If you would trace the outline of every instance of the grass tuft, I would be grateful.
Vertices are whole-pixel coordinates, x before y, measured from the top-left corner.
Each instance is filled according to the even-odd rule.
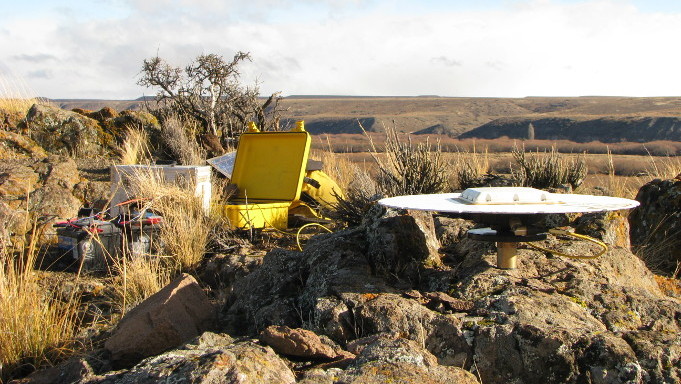
[[[54,364],[65,357],[71,352],[78,320],[77,316],[79,300],[75,297],[60,299],[53,296],[51,292],[41,285],[40,275],[33,268],[37,255],[35,239],[30,239],[28,247],[20,251],[4,248],[0,249],[0,382],[23,376],[40,367]]]

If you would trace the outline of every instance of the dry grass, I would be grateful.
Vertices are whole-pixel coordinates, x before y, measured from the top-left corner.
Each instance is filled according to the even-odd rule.
[[[147,298],[160,290],[171,281],[174,274],[173,269],[168,266],[163,258],[159,257],[137,257],[130,260],[124,256],[115,266],[117,274],[114,280],[114,288],[116,296],[116,301],[120,304],[122,314],[137,305]]]
[[[148,162],[150,157],[149,153],[150,153],[148,144],[149,140],[147,133],[140,127],[136,128],[130,128],[127,132],[124,140],[119,152],[119,164],[124,165],[129,165],[140,164],[144,162]]]
[[[486,174],[490,173],[490,161],[489,154],[486,149],[483,153],[479,153],[474,146],[472,152],[458,152],[454,159],[452,167],[454,171],[452,175],[454,179],[450,181],[451,185],[456,189],[465,189],[471,186],[476,181]]]
[[[115,265],[117,301],[123,310],[128,309],[155,293],[170,282],[173,278],[182,272],[194,270],[205,255],[210,235],[216,225],[216,220],[203,210],[200,199],[193,194],[194,189],[191,181],[187,181],[187,185],[179,185],[166,182],[159,173],[149,170],[139,170],[129,177],[128,194],[145,202],[142,211],[151,211],[163,216],[163,223],[154,242],[158,244],[158,248],[145,255],[126,254],[127,250]]]
[[[186,187],[166,182],[157,172],[149,171],[138,171],[130,180],[129,195],[148,201],[144,209],[153,211],[163,217],[163,223],[160,233],[160,241],[164,254],[170,258],[178,271],[192,270],[204,255],[209,234],[213,225],[213,220],[208,213],[204,211],[200,199],[194,195],[192,181],[188,181]]]
[[[670,157],[672,156],[660,157],[648,156],[648,160],[647,173],[656,178],[665,179],[670,179],[675,177],[681,173],[681,157]]]
[[[20,251],[3,248],[0,252],[0,382],[25,374],[39,367],[53,364],[70,353],[77,325],[78,298],[59,299],[51,296],[49,291],[40,285],[40,278],[33,269],[37,254],[35,240],[31,239],[28,247]]]
[[[25,116],[28,111],[33,104],[46,104],[47,100],[34,96],[35,92],[24,82],[15,76],[0,73],[0,110],[11,115],[16,115]]]

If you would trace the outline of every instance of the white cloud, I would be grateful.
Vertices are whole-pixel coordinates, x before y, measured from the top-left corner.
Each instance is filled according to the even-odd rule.
[[[157,54],[180,66],[201,53],[219,53],[228,57],[238,50],[251,51],[254,61],[242,69],[247,83],[259,78],[263,94],[279,90],[287,94],[413,95],[436,94],[451,96],[602,95],[679,95],[681,79],[677,74],[681,53],[674,45],[681,32],[681,13],[642,12],[625,0],[562,2],[544,0],[512,2],[506,7],[489,7],[476,10],[444,9],[433,11],[404,3],[383,1],[241,0],[220,1],[216,0],[106,0],[107,13],[84,18],[70,11],[52,17],[7,19],[0,25],[0,63],[26,78],[41,95],[52,97],[130,98],[154,92],[134,85],[143,59]]]

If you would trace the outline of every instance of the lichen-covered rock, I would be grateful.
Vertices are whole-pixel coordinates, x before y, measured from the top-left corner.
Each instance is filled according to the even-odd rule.
[[[0,130],[0,158],[13,158],[19,156],[25,156],[35,158],[42,158],[48,156],[45,150],[33,140],[27,136],[17,133],[5,130]]]
[[[656,179],[641,187],[635,199],[642,204],[630,212],[629,219],[631,240],[634,250],[646,263],[651,269],[669,274],[673,274],[681,261],[681,179],[664,180]]]
[[[671,349],[656,355],[646,348],[632,348],[628,340],[636,335],[641,338],[640,329],[653,329],[671,336],[666,343],[678,340],[681,331],[678,320],[681,315],[681,302],[666,296],[659,290],[653,275],[635,255],[623,248],[615,248],[598,259],[582,261],[564,258],[549,258],[538,252],[520,249],[517,270],[500,270],[493,267],[493,252],[471,252],[462,265],[453,292],[454,297],[476,301],[479,317],[464,322],[464,331],[474,348],[474,358],[483,382],[500,382],[513,379],[519,382],[561,382],[582,381],[623,383],[628,382],[676,382],[681,374],[678,350]],[[556,293],[541,292],[528,282],[536,279],[554,287]],[[576,253],[588,252],[587,245],[573,242],[569,249]],[[675,368],[669,368],[669,360]]]
[[[379,339],[406,339],[416,343],[435,356],[438,365],[475,370],[485,383],[515,382],[519,383],[606,382],[676,382],[681,376],[678,343],[680,334],[681,302],[661,292],[653,275],[627,247],[613,247],[598,259],[582,260],[559,257],[521,245],[518,255],[518,268],[513,270],[496,269],[496,251],[493,244],[456,236],[449,246],[457,251],[456,265],[431,268],[417,266],[400,276],[387,274],[391,265],[376,266],[377,262],[388,263],[390,259],[373,258],[370,254],[371,235],[366,226],[320,236],[310,240],[304,252],[276,250],[267,254],[261,267],[235,284],[232,298],[222,314],[227,328],[253,335],[271,324],[302,327],[327,336],[358,356],[348,369],[319,371],[304,377],[305,383],[383,380],[432,380],[431,376],[412,366],[405,370],[395,362],[372,362],[360,360],[367,347]],[[598,249],[587,242],[550,237],[542,246],[575,255],[592,256]],[[399,248],[385,239],[383,245],[389,249]],[[420,273],[420,279],[406,279],[412,273]]]
[[[265,383],[282,384],[295,384],[295,376],[285,362],[268,347],[264,347],[249,341],[234,342],[230,337],[212,334],[204,334],[199,338],[181,347],[144,360],[129,370],[111,373],[81,381],[82,384],[106,384],[160,383],[177,383],[184,382],[202,384],[234,383],[253,384]]]
[[[419,270],[424,267],[434,267],[442,265],[441,258],[439,252],[440,244],[436,235],[434,222],[431,214],[423,211],[413,211],[403,212],[389,208],[382,216],[382,209],[373,209],[365,223],[368,242],[368,257],[375,272],[388,275],[393,275],[410,280],[417,281],[419,277]]]
[[[80,180],[78,170],[74,161],[67,157],[52,155],[44,158],[29,158],[11,159],[0,161],[0,200],[3,206],[1,214],[6,218],[4,233],[0,236],[7,240],[15,235],[21,237],[33,226],[34,221],[40,226],[44,226],[45,231],[40,232],[47,237],[55,233],[50,224],[56,220],[70,218],[76,215],[82,203],[73,193],[74,187]]]
[[[588,213],[582,215],[575,220],[574,224],[576,232],[582,234],[602,240],[608,245],[626,248],[630,248],[629,224],[626,217],[619,211],[607,211],[609,212]]]
[[[477,379],[470,373],[459,367],[439,365],[437,358],[414,341],[402,338],[392,340],[388,339],[379,339],[373,343],[366,346],[349,369],[340,374],[337,382],[344,383],[363,383],[368,384],[377,383],[452,383],[471,384],[478,383]]]
[[[103,154],[105,150],[100,137],[100,128],[97,121],[76,113],[47,105],[34,104],[29,111],[24,124],[30,133],[30,137],[49,153],[72,156],[85,157],[90,157]]]
[[[104,107],[98,111],[92,112],[86,114],[87,116],[100,122],[100,123],[105,121],[109,119],[112,119],[118,116],[118,112],[117,111],[110,107]]]

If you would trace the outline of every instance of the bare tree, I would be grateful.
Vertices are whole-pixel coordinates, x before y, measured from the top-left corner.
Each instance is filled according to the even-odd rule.
[[[251,60],[249,53],[237,52],[231,61],[226,61],[222,56],[215,54],[201,54],[183,69],[179,67],[174,67],[158,56],[144,60],[138,85],[156,89],[157,110],[170,109],[179,114],[196,119],[201,125],[204,133],[210,133],[227,140],[234,139],[243,132],[249,121],[255,121],[262,130],[278,130],[280,111],[279,102],[281,98],[279,93],[274,93],[263,103],[259,98],[259,88],[257,83],[250,87],[241,85],[239,67],[242,62]]]

